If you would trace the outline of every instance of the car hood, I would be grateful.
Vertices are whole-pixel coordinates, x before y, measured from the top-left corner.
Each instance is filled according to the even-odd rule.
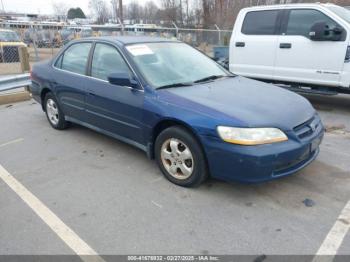
[[[307,121],[315,114],[315,110],[305,98],[297,94],[273,85],[237,76],[237,77],[221,79],[203,84],[199,84],[187,87],[172,88],[164,90],[160,90],[164,95],[168,103],[177,105],[182,107],[190,108],[198,113],[208,114],[220,122],[220,118],[224,123],[220,124],[235,124],[239,123],[239,126],[252,127],[277,127],[286,131],[291,130],[296,126],[301,124]],[[227,123],[228,118],[233,123]]]

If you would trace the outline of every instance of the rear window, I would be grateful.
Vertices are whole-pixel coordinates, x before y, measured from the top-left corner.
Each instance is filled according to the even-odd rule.
[[[242,32],[243,34],[252,35],[272,35],[276,34],[276,29],[275,31],[279,10],[267,10],[265,11],[255,11],[247,13],[243,23]]]
[[[91,45],[91,43],[76,43],[69,47],[64,53],[62,58],[60,57],[57,62],[61,63],[61,69],[71,72],[84,75],[85,73],[86,68],[89,54]]]

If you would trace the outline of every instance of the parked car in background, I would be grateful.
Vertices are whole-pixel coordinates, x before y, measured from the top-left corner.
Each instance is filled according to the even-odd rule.
[[[309,164],[317,157],[324,130],[321,120],[315,110],[306,99],[292,92],[264,83],[233,75],[199,51],[182,42],[150,37],[101,37],[83,39],[71,42],[52,60],[34,65],[31,74],[32,84],[30,89],[34,98],[40,102],[50,124],[54,129],[66,129],[71,121],[118,139],[135,146],[146,152],[150,158],[155,158],[165,177],[175,184],[183,186],[197,186],[209,176],[230,181],[260,182],[277,178],[292,174]]]
[[[236,74],[269,82],[286,83],[298,87],[307,86],[315,90],[323,90],[350,93],[350,11],[345,8],[331,4],[296,4],[252,7],[241,10],[235,23],[230,44],[229,67],[230,71]]]
[[[93,36],[93,30],[89,27],[83,27],[79,30],[81,31],[78,31],[76,38],[77,39],[89,37]]]
[[[62,45],[65,45],[71,41],[71,40],[83,38],[94,36],[98,36],[96,35],[94,35],[94,33],[91,27],[82,27],[77,26],[73,27],[69,27],[65,28],[60,31],[60,43],[61,41]]]
[[[11,30],[4,29],[0,29],[0,63],[15,63],[20,61],[18,48],[21,46],[26,46],[26,44],[22,42],[20,38],[17,33]]]

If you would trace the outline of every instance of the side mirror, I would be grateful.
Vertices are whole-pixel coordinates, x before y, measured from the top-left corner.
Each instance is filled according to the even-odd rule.
[[[108,76],[108,82],[114,85],[125,86],[131,87],[134,88],[138,88],[138,83],[136,80],[132,79],[131,79],[129,74],[125,72],[121,73],[113,73]]]
[[[342,40],[344,32],[344,29],[340,27],[336,27],[331,31],[333,31],[333,35],[334,41],[338,41]]]
[[[340,41],[342,37],[343,32],[343,28],[339,27],[336,27],[332,29],[324,22],[319,22],[314,24],[311,28],[309,35],[311,40],[314,41]]]

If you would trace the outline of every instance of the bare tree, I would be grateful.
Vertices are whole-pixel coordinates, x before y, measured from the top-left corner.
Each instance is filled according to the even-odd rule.
[[[52,7],[54,15],[55,15],[59,18],[63,18],[65,21],[67,14],[69,8],[67,4],[60,2],[55,1],[53,2],[52,3]]]
[[[153,23],[156,19],[157,14],[159,10],[159,9],[155,3],[155,2],[151,0],[146,2],[144,7],[143,10],[143,20],[146,20],[144,21]]]
[[[175,0],[162,0],[161,3],[161,5],[163,9],[163,19],[169,22],[175,22],[176,24],[177,20],[178,8],[177,1]]]
[[[179,0],[178,13],[179,17],[179,21],[182,26],[184,24],[183,15],[183,0]]]
[[[132,21],[137,23],[139,22],[141,17],[142,17],[141,12],[142,7],[134,0],[128,6],[128,19],[132,20]]]
[[[203,19],[203,25],[205,28],[209,28],[209,25],[210,27],[212,21],[211,20],[211,11],[210,13],[212,1],[210,0],[202,0]]]
[[[184,2],[185,8],[185,13],[186,25],[189,25],[189,19],[190,15],[189,6],[189,0],[185,0]]]
[[[114,20],[117,20],[118,16],[118,9],[117,0],[111,0],[110,3],[111,1],[112,9],[112,15]]]
[[[111,16],[110,9],[109,9],[105,0],[90,0],[89,3],[89,7],[92,11],[96,18],[97,23],[99,24],[103,24],[107,22]]]
[[[120,23],[124,24],[123,23],[123,1],[121,0],[119,0],[119,8],[118,6],[119,10],[119,15]]]
[[[162,23],[169,26],[174,22],[182,26],[186,26],[206,28],[214,28],[215,23],[222,29],[232,29],[233,25],[238,14],[241,9],[250,6],[277,4],[299,3],[312,2],[332,2],[341,5],[350,5],[350,0],[157,0],[147,0],[147,2],[140,4],[140,0],[134,0],[123,8],[126,13],[125,16],[137,22],[141,20],[145,23],[153,22],[151,23]],[[120,18],[121,5],[119,2],[119,18]],[[159,2],[159,8],[155,3]],[[122,0],[112,0],[117,2]]]

